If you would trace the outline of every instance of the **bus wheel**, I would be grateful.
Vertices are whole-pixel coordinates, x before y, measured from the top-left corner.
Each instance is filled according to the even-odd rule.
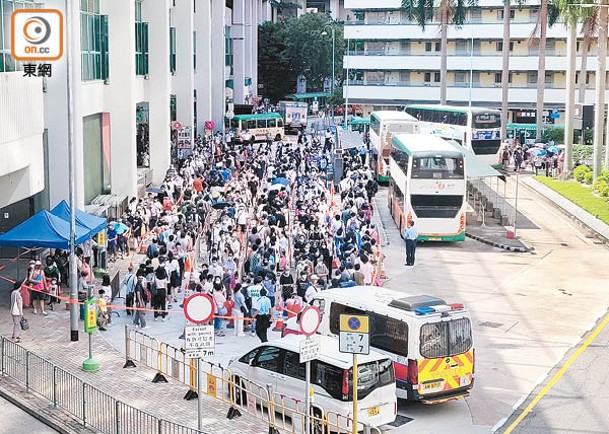
[[[281,139],[281,134],[278,133],[275,137],[275,141],[280,141]]]

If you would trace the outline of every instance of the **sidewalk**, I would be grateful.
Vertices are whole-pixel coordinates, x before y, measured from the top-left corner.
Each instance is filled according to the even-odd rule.
[[[22,334],[22,346],[44,357],[99,389],[128,404],[148,412],[160,418],[194,428],[197,428],[197,400],[185,401],[183,397],[187,390],[185,386],[169,379],[169,383],[151,383],[155,372],[140,365],[136,368],[124,369],[124,346],[115,341],[113,346],[102,332],[95,332],[92,337],[94,358],[100,362],[101,370],[94,373],[86,373],[81,370],[81,365],[88,355],[88,335],[82,331],[83,324],[79,321],[80,337],[79,342],[70,342],[69,312],[65,310],[65,303],[60,303],[54,312],[49,312],[49,316],[33,315],[29,308],[24,313],[30,323],[30,329]],[[245,434],[256,434],[268,432],[268,425],[247,414],[232,420],[226,418],[229,406],[204,395],[203,400],[204,409],[203,428],[206,433],[231,434],[237,432]],[[10,337],[12,322],[9,314],[10,289],[4,283],[0,288],[0,308],[5,314],[0,316],[0,333]],[[124,324],[132,320],[122,310],[120,320],[113,316],[114,324],[107,333],[123,334]],[[0,272],[4,276],[12,278],[18,266],[23,267],[23,260],[19,265],[11,264]],[[162,326],[173,323],[184,325],[182,314],[169,315],[173,318]],[[129,258],[112,265],[123,270],[128,267]],[[153,325],[152,315],[148,313],[147,317]]]

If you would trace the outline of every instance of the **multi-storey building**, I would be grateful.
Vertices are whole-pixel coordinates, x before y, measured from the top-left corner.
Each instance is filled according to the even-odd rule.
[[[52,76],[44,78],[23,76],[23,65],[10,56],[10,24],[12,11],[17,8],[59,9],[72,23],[65,33],[71,42],[73,114],[75,152],[76,202],[81,207],[97,196],[108,193],[132,197],[142,192],[145,182],[161,182],[170,163],[171,125],[175,120],[201,134],[206,120],[214,121],[216,130],[221,130],[228,102],[239,104],[251,102],[257,92],[257,24],[271,17],[271,0],[72,0],[72,10],[65,11],[65,0],[0,0],[0,147],[4,159],[0,165],[0,208],[11,206],[26,217],[38,208],[51,206],[68,197],[68,153],[67,46],[62,59],[52,63]],[[0,227],[0,233],[23,218],[9,213],[9,221]],[[36,193],[43,196],[39,203],[32,203]],[[6,216],[9,210],[1,209],[0,216]]]
[[[439,22],[439,13],[422,29],[420,25],[409,20],[406,13],[400,9],[401,0],[345,0],[345,7],[351,9],[355,19],[345,22],[345,38],[349,48],[342,65],[350,71],[350,80],[347,92],[349,103],[362,105],[365,112],[385,107],[415,103],[438,103],[440,99],[440,58],[441,48]],[[451,25],[448,29],[447,88],[447,103],[452,104],[501,107],[501,93],[503,34],[503,0],[479,0],[479,7],[468,9],[465,24],[459,28]],[[512,6],[510,17],[511,40],[510,45],[509,105],[513,122],[525,115],[533,120],[537,94],[538,46],[531,38],[538,17],[539,5],[531,2],[518,6]],[[559,23],[547,30],[545,104],[545,110],[564,109],[566,57],[566,27]],[[584,92],[585,103],[593,103],[594,97],[596,47],[593,43],[587,59],[588,70]],[[582,40],[578,31],[579,38],[577,45],[577,69],[581,68]],[[562,115],[556,122],[563,123]]]

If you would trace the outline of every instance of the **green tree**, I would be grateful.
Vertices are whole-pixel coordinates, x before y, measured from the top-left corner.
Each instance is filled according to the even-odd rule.
[[[285,55],[295,70],[305,75],[307,79],[307,89],[313,91],[322,91],[325,77],[332,77],[332,40],[330,26],[335,30],[335,72],[338,86],[342,81],[343,74],[342,67],[342,60],[345,49],[343,34],[343,25],[333,21],[328,14],[308,13],[296,19],[286,21],[285,36]],[[325,28],[328,34],[322,37]]]
[[[263,86],[261,93],[264,97],[268,97],[273,101],[283,99],[285,95],[293,92],[298,73],[293,67],[286,55],[286,45],[285,41],[286,27],[286,23],[267,21],[259,26],[258,31],[258,80]]]
[[[448,41],[447,34],[449,25],[454,25],[460,27],[465,21],[467,11],[468,7],[474,7],[478,5],[478,0],[439,0],[441,47],[441,79],[440,100],[441,104],[446,104],[447,96],[447,69]],[[425,24],[433,19],[435,3],[434,0],[402,0],[402,10],[405,11],[409,20],[415,20],[424,31]]]
[[[267,22],[259,26],[258,33],[259,65],[258,72],[259,83],[264,84],[261,94],[273,101],[281,100],[288,94],[295,92],[297,76],[304,74],[307,79],[307,90],[312,91],[323,91],[324,78],[332,77],[332,27],[335,34],[335,64],[334,68],[337,88],[341,86],[344,79],[342,60],[345,49],[342,24],[330,20],[329,14],[317,14],[309,13],[296,18],[287,19],[275,23]],[[327,34],[323,35],[325,29]]]

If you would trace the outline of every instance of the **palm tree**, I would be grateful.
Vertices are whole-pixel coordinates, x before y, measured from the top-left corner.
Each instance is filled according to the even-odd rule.
[[[503,141],[506,137],[506,128],[508,121],[509,74],[510,44],[510,21],[511,1],[509,0],[504,0],[503,13],[503,20],[502,65],[502,106],[501,110],[502,114],[501,131],[501,137]],[[518,0],[517,3],[519,6],[523,4],[525,0]]]
[[[550,0],[541,0],[536,24],[530,39],[536,39],[538,46],[538,62],[537,85],[536,120],[536,140],[541,139],[542,131],[543,112],[545,87],[545,67],[546,45],[546,34],[548,26],[552,26],[556,21],[558,17],[558,10]]]
[[[451,24],[460,27],[465,21],[468,6],[473,7],[478,5],[478,0],[439,0],[440,16],[441,56],[440,75],[441,79],[440,98],[441,104],[446,104],[447,96],[447,48],[448,44],[447,35],[448,26]],[[434,0],[402,0],[402,9],[406,14],[409,20],[415,20],[421,27],[424,31],[426,23],[433,19],[435,5]]]
[[[568,32],[567,39],[567,58],[566,83],[564,145],[565,145],[564,172],[567,176],[572,167],[574,118],[575,112],[575,90],[576,56],[577,26],[581,16],[581,8],[574,7],[565,0],[556,0],[556,6],[560,13]]]
[[[605,100],[606,72],[607,41],[608,33],[608,10],[609,4],[608,0],[602,0],[598,9],[599,16],[597,61],[596,80],[595,92],[596,96],[595,101],[594,134],[593,163],[593,179],[595,180],[600,176],[602,169],[602,158],[604,115]]]
[[[580,8],[579,11],[583,19],[581,32],[583,37],[580,74],[578,101],[582,105],[585,101],[587,70],[587,63],[589,51],[593,40],[598,35],[598,9],[588,8]],[[589,3],[586,1],[582,3]]]

